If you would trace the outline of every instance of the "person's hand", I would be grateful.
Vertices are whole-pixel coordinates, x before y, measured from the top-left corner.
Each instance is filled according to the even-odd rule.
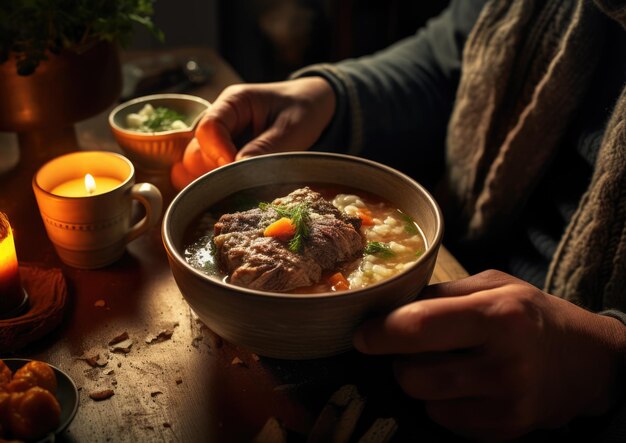
[[[320,77],[306,77],[295,80],[264,84],[245,84],[230,86],[223,91],[207,112],[199,124],[195,132],[195,137],[186,148],[182,162],[175,164],[172,170],[172,182],[177,189],[181,189],[193,179],[208,171],[238,159],[275,152],[305,150],[312,146],[332,119],[335,109],[335,95],[327,81]],[[239,151],[236,145],[236,139],[248,132],[251,138]]]
[[[538,428],[558,427],[579,416],[605,413],[621,395],[617,378],[625,376],[620,366],[625,351],[626,327],[616,319],[591,313],[571,303],[545,293],[530,284],[498,271],[487,271],[461,280],[426,287],[420,300],[399,308],[384,317],[368,321],[357,330],[353,342],[359,351],[369,354],[398,354],[394,364],[395,378],[407,395],[424,401],[426,411],[433,420],[457,433],[474,438],[502,439],[516,437]]]

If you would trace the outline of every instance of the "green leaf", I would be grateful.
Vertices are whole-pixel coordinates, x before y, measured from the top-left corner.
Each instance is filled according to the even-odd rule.
[[[401,212],[400,211],[400,216],[404,222],[404,229],[406,233],[411,234],[418,234],[419,230],[416,225],[414,220],[409,216],[408,215]]]
[[[170,130],[173,122],[177,120],[185,121],[185,116],[171,109],[163,107],[156,107],[154,110],[154,114],[150,115],[146,121],[142,125],[139,129],[140,131],[151,132],[156,132]]]
[[[390,258],[395,256],[395,252],[390,248],[389,244],[381,242],[368,242],[364,250],[364,255],[373,255],[377,256],[381,258]]]

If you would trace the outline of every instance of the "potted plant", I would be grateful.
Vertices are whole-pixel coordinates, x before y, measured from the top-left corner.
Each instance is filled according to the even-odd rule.
[[[118,48],[130,42],[136,24],[146,27],[161,39],[161,35],[152,22],[154,0],[1,0],[0,5],[0,103],[0,131],[17,132],[21,148],[25,145],[49,145],[56,139],[68,144],[68,137],[75,142],[73,123],[102,112],[115,101],[121,90],[121,73]]]

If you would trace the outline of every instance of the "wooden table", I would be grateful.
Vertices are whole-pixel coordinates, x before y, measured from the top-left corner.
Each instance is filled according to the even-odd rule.
[[[326,401],[341,386],[353,383],[367,400],[353,436],[362,435],[377,417],[395,417],[400,425],[394,441],[432,441],[451,436],[427,419],[418,403],[407,399],[393,383],[388,358],[363,356],[353,351],[334,358],[312,361],[283,361],[261,358],[223,341],[196,319],[181,295],[170,272],[158,227],[129,245],[123,258],[107,268],[87,271],[71,268],[61,263],[45,233],[30,184],[33,174],[40,165],[39,157],[25,152],[17,168],[0,177],[0,210],[7,212],[14,228],[18,255],[21,263],[44,268],[61,268],[69,287],[69,301],[62,324],[44,339],[5,357],[14,356],[44,360],[68,372],[80,388],[80,406],[74,421],[61,439],[69,442],[144,441],[225,442],[251,441],[271,416],[277,418],[288,431],[288,441],[305,441]],[[107,111],[77,126],[81,148],[119,151],[106,127]],[[216,68],[211,82],[193,92],[212,101],[225,86],[241,81],[236,73],[212,51],[204,50]],[[442,247],[433,280],[444,281],[463,277],[467,273],[446,249]],[[128,354],[112,352],[108,345],[110,340],[125,331],[134,342]],[[167,205],[175,194],[167,178],[144,176],[139,170],[138,181],[151,181],[161,189]],[[88,397],[90,392],[112,388],[115,394],[108,400],[97,402]],[[169,329],[173,332],[170,339],[150,344],[146,341]],[[92,367],[83,358],[99,355],[107,365]]]

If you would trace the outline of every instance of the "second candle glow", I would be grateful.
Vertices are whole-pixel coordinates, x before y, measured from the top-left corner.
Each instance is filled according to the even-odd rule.
[[[86,174],[85,178],[78,178],[67,181],[53,188],[50,192],[53,194],[66,197],[85,197],[97,195],[105,193],[117,187],[121,184],[120,180],[115,178],[98,176],[95,177],[90,174]]]

